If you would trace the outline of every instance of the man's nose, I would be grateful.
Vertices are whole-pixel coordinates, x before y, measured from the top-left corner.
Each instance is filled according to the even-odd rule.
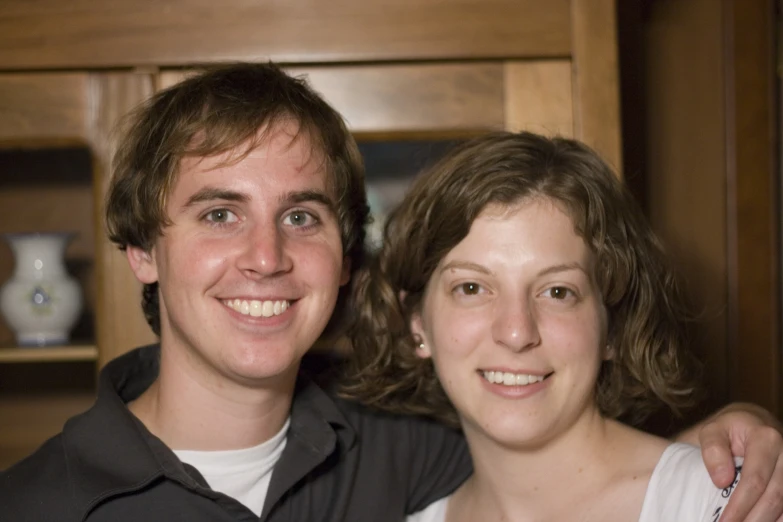
[[[238,267],[250,277],[269,276],[287,272],[291,270],[293,263],[287,248],[287,239],[277,226],[256,226],[243,238],[246,242],[242,247],[242,253],[238,260]]]

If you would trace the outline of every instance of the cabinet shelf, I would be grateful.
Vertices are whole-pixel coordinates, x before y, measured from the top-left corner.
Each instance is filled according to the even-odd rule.
[[[10,347],[0,348],[0,363],[33,363],[56,362],[85,362],[96,361],[98,356],[98,351],[96,346],[87,344],[70,345],[41,347]]]

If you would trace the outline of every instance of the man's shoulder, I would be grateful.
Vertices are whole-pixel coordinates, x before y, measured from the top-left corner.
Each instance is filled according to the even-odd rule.
[[[328,352],[310,352],[302,359],[300,374],[308,380],[314,383],[321,389],[348,420],[355,429],[419,429],[452,434],[458,432],[426,417],[396,414],[382,411],[341,396],[340,389],[345,368],[348,361],[338,353]]]
[[[0,472],[0,520],[28,521],[43,521],[50,520],[67,521],[72,519],[73,507],[70,501],[69,490],[73,485],[69,472],[61,433],[48,440],[35,452],[7,469]]]
[[[418,416],[396,414],[378,410],[342,397],[334,390],[326,390],[331,405],[337,409],[355,436],[349,450],[354,456],[362,471],[356,481],[369,484],[363,487],[397,491],[405,500],[406,513],[420,511],[433,502],[450,494],[472,473],[472,463],[467,445],[461,432],[429,418]],[[356,493],[361,494],[359,485]]]

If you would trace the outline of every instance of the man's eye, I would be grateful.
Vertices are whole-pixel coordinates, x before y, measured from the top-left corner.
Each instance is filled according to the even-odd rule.
[[[232,222],[237,221],[236,215],[232,212],[226,209],[216,209],[211,211],[206,215],[206,219],[211,222],[218,223],[228,223]]]
[[[313,215],[308,212],[304,211],[295,211],[288,214],[284,219],[284,224],[289,225],[296,227],[302,227],[312,225],[317,223],[317,219]]]

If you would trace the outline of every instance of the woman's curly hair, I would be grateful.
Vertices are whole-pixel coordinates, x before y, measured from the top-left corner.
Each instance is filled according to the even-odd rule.
[[[438,380],[431,360],[419,357],[415,350],[418,343],[408,327],[412,313],[420,308],[425,288],[433,272],[448,252],[466,237],[473,222],[490,203],[511,206],[531,197],[552,200],[571,215],[577,234],[584,239],[596,258],[594,275],[608,315],[607,341],[614,355],[601,367],[595,397],[602,415],[638,424],[663,404],[678,414],[694,401],[695,360],[686,351],[686,321],[690,319],[684,297],[661,246],[629,191],[602,159],[586,145],[572,139],[543,137],[532,133],[493,132],[464,143],[416,179],[403,202],[389,215],[381,248],[354,280],[353,295],[356,317],[348,332],[353,347],[349,374],[342,391],[343,395],[371,406],[396,413],[426,415],[457,425],[456,413]]]

